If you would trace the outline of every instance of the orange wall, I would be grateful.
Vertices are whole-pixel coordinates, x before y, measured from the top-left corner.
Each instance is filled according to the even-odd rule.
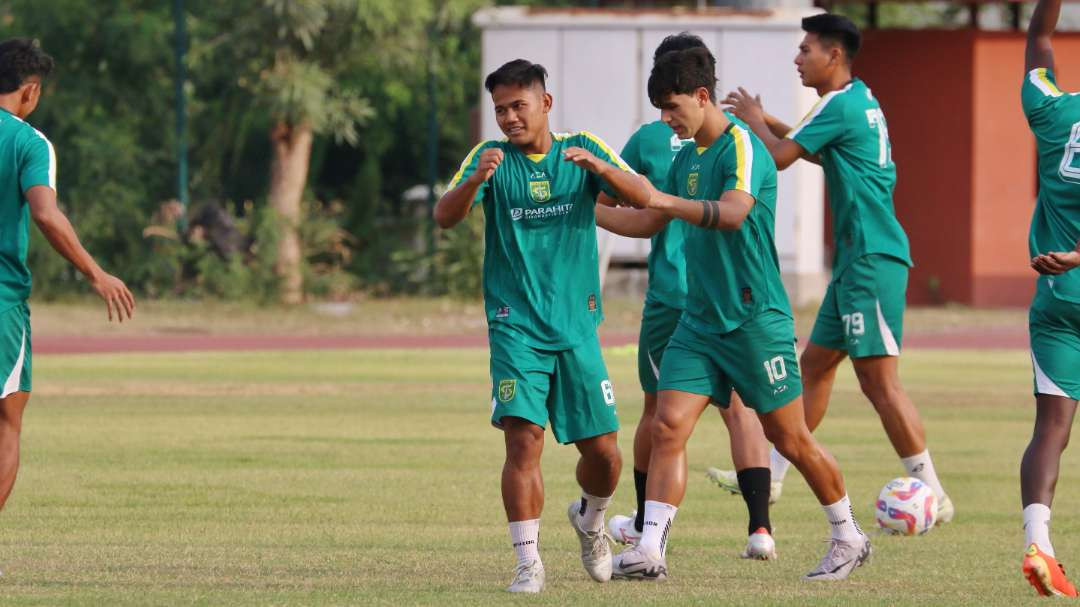
[[[882,103],[888,121],[898,175],[895,203],[898,217],[910,237],[914,262],[907,298],[913,305],[954,301],[980,306],[1028,305],[1034,286],[1034,275],[1028,266],[1027,233],[1036,193],[1035,148],[1020,107],[1019,89],[1023,76],[1024,34],[970,31],[917,31],[883,30],[868,32],[855,69]],[[1059,83],[1064,90],[1080,90],[1080,34],[1059,34],[1053,39],[1060,70]]]
[[[868,32],[856,63],[856,74],[865,80],[881,104],[887,119],[898,176],[894,202],[899,219],[909,237],[915,266],[909,277],[908,302],[921,304],[969,300],[972,287],[971,264],[971,189],[973,124],[970,115],[973,75],[973,31],[920,31],[882,30]]]

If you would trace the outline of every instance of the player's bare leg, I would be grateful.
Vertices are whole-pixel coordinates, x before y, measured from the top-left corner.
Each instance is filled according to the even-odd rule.
[[[829,548],[817,567],[805,576],[807,580],[832,580],[845,579],[856,567],[860,566],[869,558],[871,551],[869,540],[858,527],[844,485],[842,476],[834,458],[814,439],[806,425],[802,399],[798,397],[786,405],[760,416],[766,437],[802,474],[822,506],[830,525],[832,533]]]
[[[645,486],[651,453],[651,436],[657,403],[657,393],[644,392],[644,407],[635,432],[633,446],[633,473],[635,486],[636,510],[632,516],[616,515],[610,519],[609,529],[614,540],[624,544],[635,544],[640,538],[644,521]]]
[[[544,494],[540,464],[544,441],[544,429],[524,419],[515,417],[503,417],[501,421],[503,427],[506,454],[502,475],[502,496],[510,530],[511,540],[517,554],[517,563],[514,580],[508,590],[512,592],[538,592],[543,589],[545,576],[538,548],[540,515],[543,508]]]
[[[819,426],[826,413],[831,395],[837,370],[840,364],[846,357],[846,352],[829,348],[810,342],[800,357],[800,370],[803,388],[803,400],[807,426],[812,432]]]
[[[918,411],[902,387],[898,373],[898,356],[874,356],[851,360],[863,394],[871,401],[897,454],[902,458],[910,457],[926,450],[925,431]]]
[[[748,516],[748,542],[740,557],[767,561],[776,558],[775,543],[772,536],[772,528],[769,516],[770,492],[769,445],[765,438],[761,423],[756,413],[744,405],[738,395],[733,393],[728,407],[719,409],[730,436],[731,455],[735,470],[735,482],[747,506]]]
[[[1029,582],[1042,594],[1063,594],[1076,597],[1076,589],[1065,576],[1064,570],[1057,562],[1049,534],[1050,513],[1059,474],[1060,458],[1068,444],[1078,401],[1066,397],[1040,394],[1036,398],[1036,416],[1033,435],[1021,462],[1021,485],[1026,551],[1022,569]]]
[[[20,437],[23,413],[30,397],[30,392],[18,391],[0,400],[0,509],[4,506],[13,488],[17,475],[19,463]]]
[[[575,442],[581,456],[577,465],[577,480],[582,489],[582,495],[579,501],[572,502],[568,509],[568,518],[580,542],[582,563],[587,572],[595,581],[602,582],[611,579],[612,555],[604,530],[604,517],[616,487],[621,470],[622,461],[617,442],[617,433],[612,432]]]

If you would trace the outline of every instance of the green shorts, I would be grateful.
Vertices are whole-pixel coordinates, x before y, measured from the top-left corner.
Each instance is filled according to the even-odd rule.
[[[11,307],[0,313],[0,376],[4,382],[0,398],[4,398],[18,391],[31,391],[31,377],[32,365],[30,311],[26,304],[22,303]]]
[[[899,356],[909,268],[905,263],[893,257],[877,254],[860,257],[845,269],[838,277],[834,277],[829,285],[813,328],[810,341],[820,346],[846,352],[852,358],[876,356]]]
[[[646,393],[656,393],[660,367],[664,352],[682,314],[682,309],[672,307],[656,301],[646,300],[643,310],[638,345],[638,372],[642,390]]]
[[[1063,396],[1075,400],[1080,400],[1080,305],[1059,299],[1045,289],[1038,289],[1029,311],[1029,333],[1034,376],[1034,394]]]
[[[768,310],[759,314],[731,332],[723,334],[710,333],[699,329],[692,322],[685,319],[680,322],[670,341],[661,366],[658,390],[675,390],[709,396],[719,406],[728,407],[733,389],[747,405],[759,413],[767,413],[788,404],[802,394],[802,387],[795,346],[794,323],[789,316],[774,310]]]
[[[533,348],[522,343],[511,334],[499,331],[489,331],[491,355],[490,370],[492,381],[492,424],[500,429],[502,417],[519,417],[545,428],[550,419],[553,434],[559,443],[566,444],[619,430],[615,396],[602,356],[599,341],[595,335],[574,349],[553,351]]]

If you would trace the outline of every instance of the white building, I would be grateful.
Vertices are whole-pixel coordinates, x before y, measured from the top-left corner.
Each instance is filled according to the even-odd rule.
[[[659,113],[648,100],[646,86],[656,45],[667,35],[688,31],[701,37],[716,57],[719,97],[739,86],[761,95],[768,111],[793,125],[804,116],[818,99],[815,92],[802,86],[792,62],[803,34],[800,19],[818,11],[796,8],[750,11],[710,9],[704,11],[571,9],[504,7],[483,10],[474,15],[474,23],[483,30],[482,68],[485,75],[511,59],[524,58],[547,67],[550,76],[547,85],[555,100],[550,119],[554,131],[591,130],[619,150],[639,125],[658,119]],[[824,260],[824,183],[820,167],[800,161],[780,174],[776,242],[785,283],[794,306],[821,300],[828,277]],[[600,230],[602,260],[645,260],[650,241],[612,235]],[[501,138],[489,94],[481,94],[482,137]]]

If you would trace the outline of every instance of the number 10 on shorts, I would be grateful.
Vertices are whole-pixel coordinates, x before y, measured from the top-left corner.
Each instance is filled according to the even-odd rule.
[[[770,384],[774,384],[778,381],[786,380],[787,374],[784,358],[781,356],[778,356],[763,362]]]

